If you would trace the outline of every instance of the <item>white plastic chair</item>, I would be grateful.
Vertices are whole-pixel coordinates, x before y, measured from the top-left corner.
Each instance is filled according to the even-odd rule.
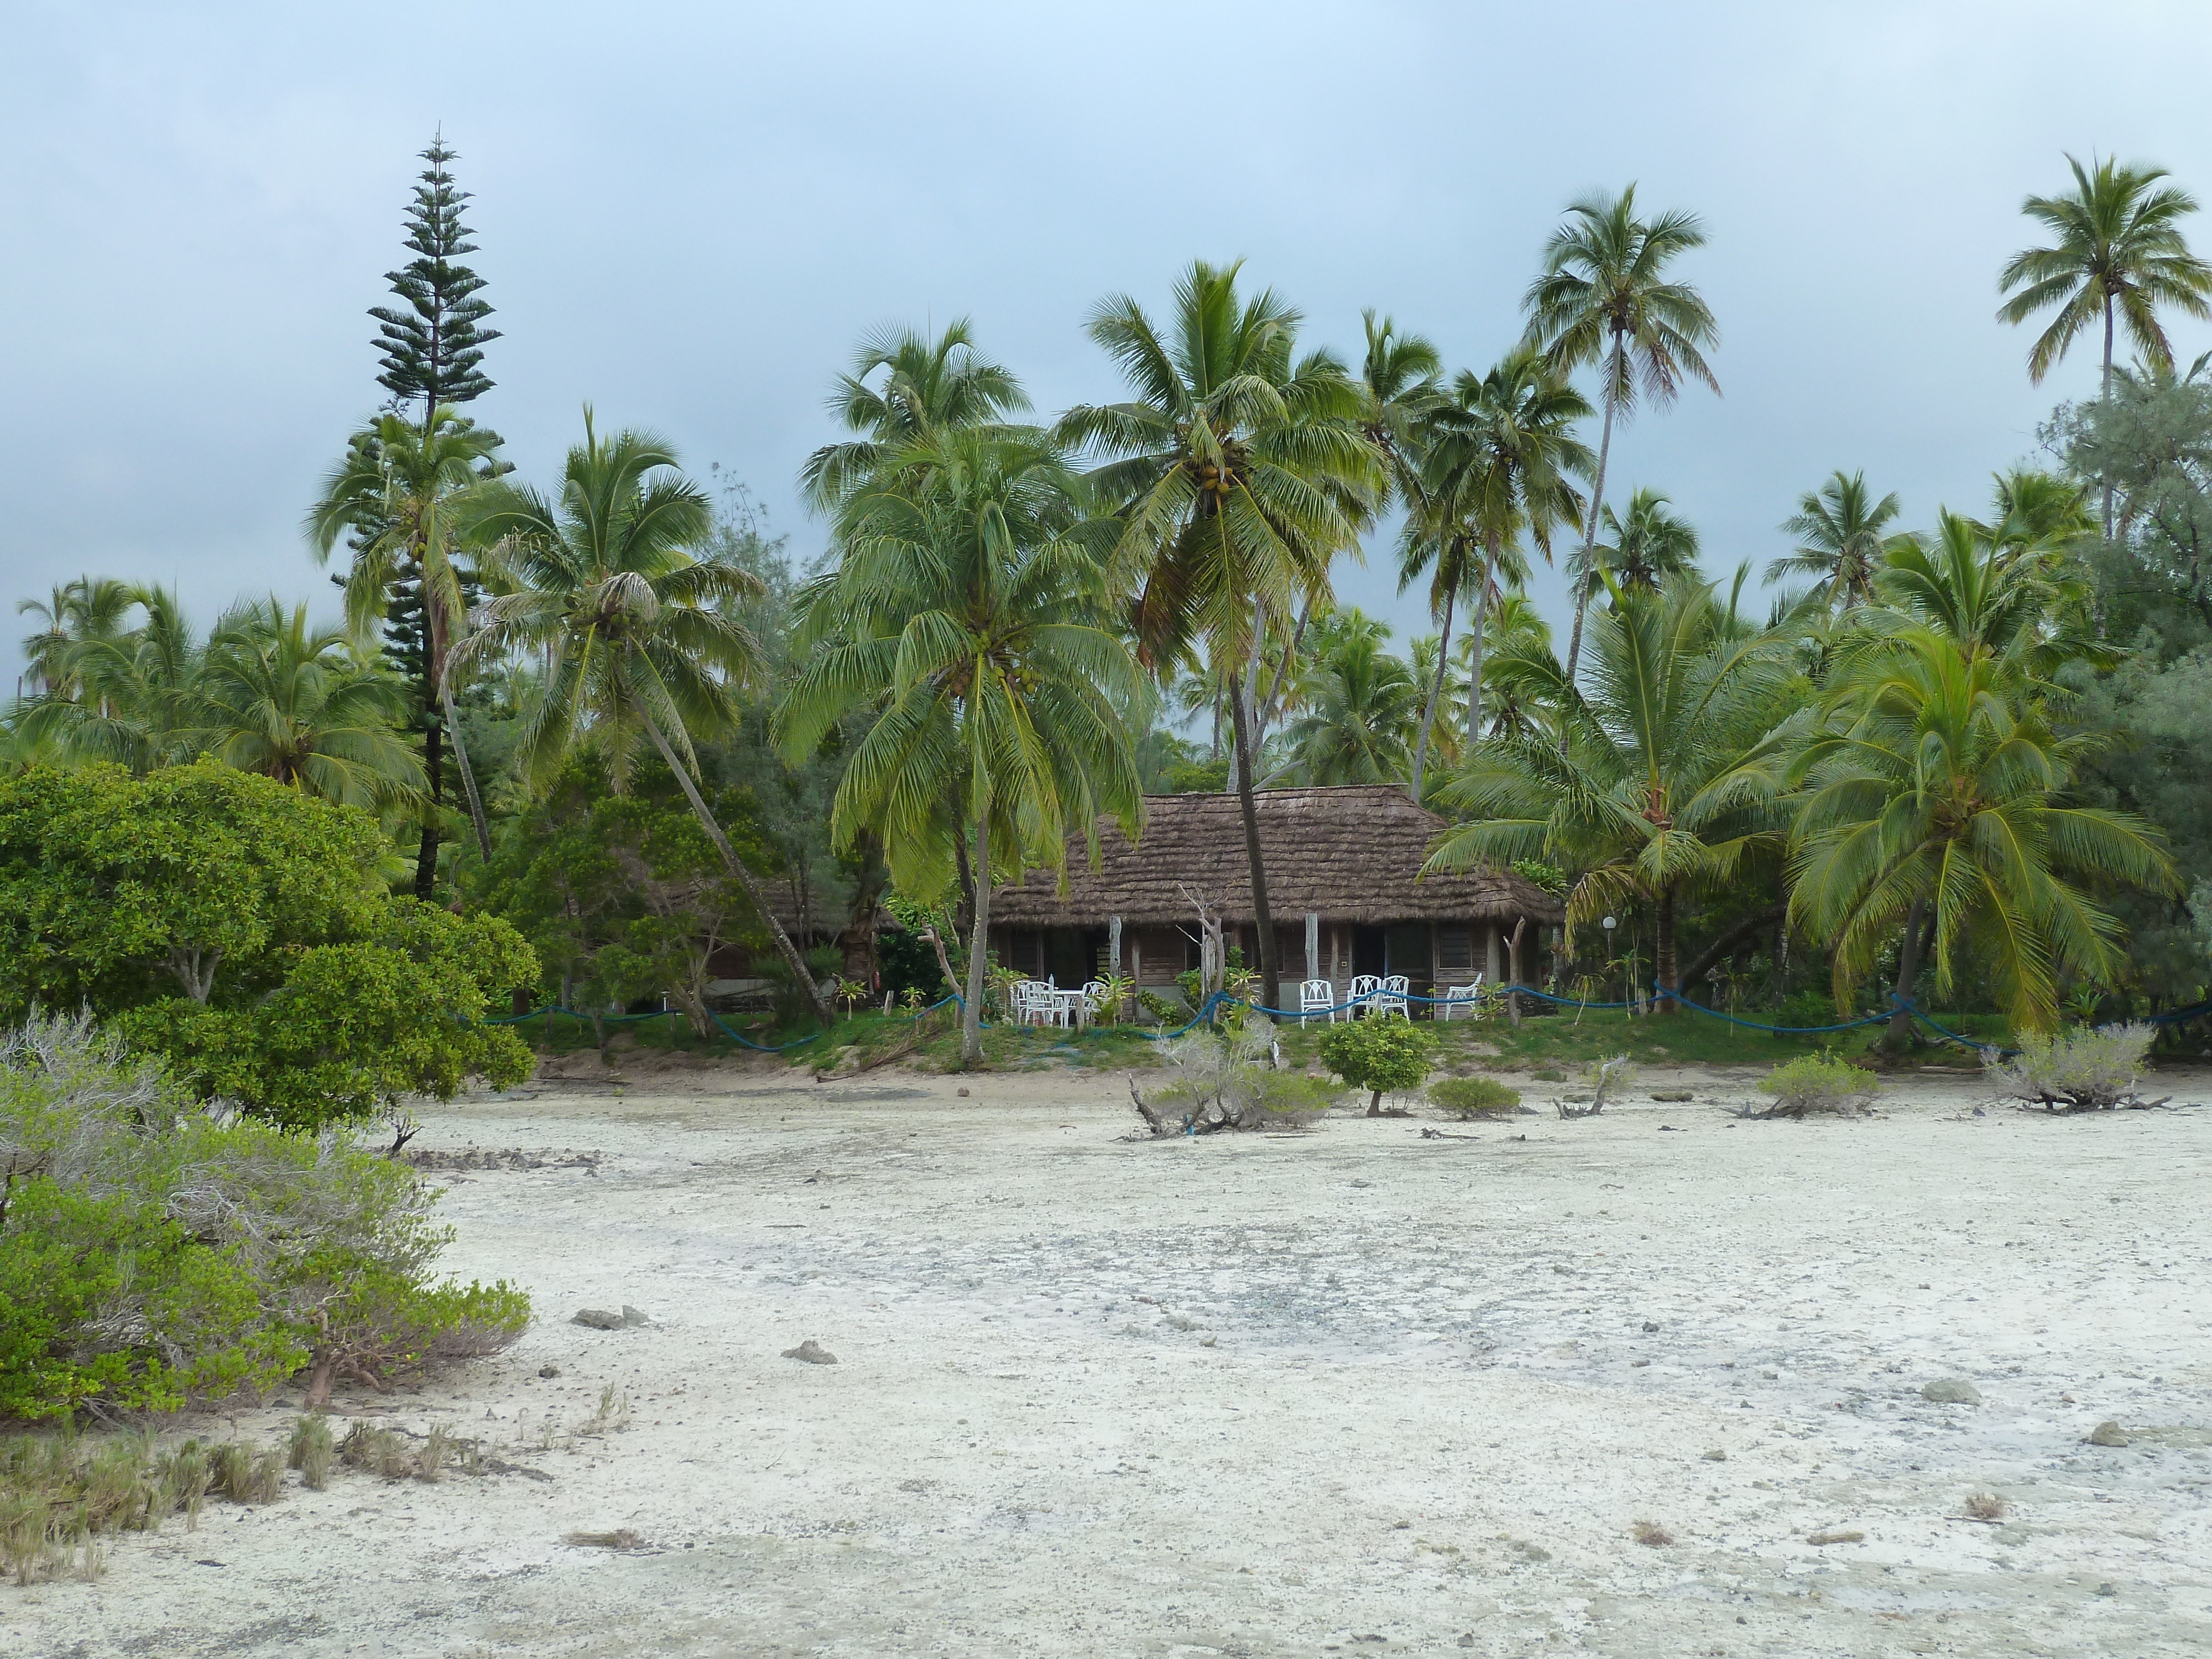
[[[1352,1006],[1348,1012],[1351,1018],[1371,1017],[1378,1011],[1372,1000],[1381,992],[1382,982],[1379,976],[1361,974],[1351,981],[1346,1000]]]
[[[1326,1013],[1329,1023],[1336,1023],[1339,1016],[1333,984],[1328,979],[1316,978],[1303,981],[1300,992],[1300,1024],[1304,1024],[1309,1013]]]
[[[1482,973],[1478,973],[1472,983],[1448,988],[1437,1008],[1437,1018],[1449,1024],[1455,1012],[1463,1010],[1474,1018],[1480,1018],[1484,1011],[1482,1002]]]
[[[1377,1015],[1387,1018],[1392,1012],[1410,1021],[1409,997],[1410,994],[1410,975],[1389,975],[1382,980],[1377,1000]]]
[[[1080,988],[1081,1003],[1076,1011],[1079,1020],[1086,1026],[1091,1024],[1098,1014],[1105,1010],[1109,992],[1104,981],[1095,978],[1085,982]]]

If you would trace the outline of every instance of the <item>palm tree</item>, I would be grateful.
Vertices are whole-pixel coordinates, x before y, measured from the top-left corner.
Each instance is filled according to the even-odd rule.
[[[1441,355],[1423,335],[1399,333],[1395,320],[1370,309],[1362,313],[1366,346],[1358,379],[1364,405],[1360,424],[1384,463],[1384,487],[1373,498],[1372,511],[1385,512],[1394,500],[1410,507],[1420,498],[1420,459],[1425,443],[1424,420],[1443,400]]]
[[[2095,739],[2054,734],[2038,700],[2022,701],[2018,678],[1990,652],[1961,653],[1954,636],[1916,625],[1858,659],[1790,765],[1790,780],[1805,790],[1795,830],[1790,914],[1794,924],[1833,945],[1833,985],[1839,1008],[1902,931],[1896,1011],[1885,1041],[1901,1047],[1911,1035],[1908,1012],[1923,949],[1932,949],[1938,994],[1948,993],[1971,937],[2017,1030],[2047,1030],[2056,1018],[2057,980],[2069,972],[2094,984],[2108,984],[2118,964],[2117,922],[2078,884],[2124,882],[2171,896],[2181,887],[2154,827],[2125,813],[2064,804],[2063,793]]]
[[[289,610],[274,596],[235,606],[221,617],[210,635],[190,700],[194,746],[240,769],[255,772],[324,799],[379,810],[421,793],[425,783],[422,768],[393,729],[405,714],[405,690],[361,648],[359,636],[345,628],[311,629],[304,603]]]
[[[2075,189],[2066,195],[2027,198],[2021,211],[2052,234],[2052,245],[2024,249],[2011,258],[1999,276],[2000,292],[2014,294],[1997,311],[1998,319],[2017,325],[2054,306],[2058,313],[2035,341],[2029,356],[2031,380],[2039,385],[2082,331],[2101,317],[2103,337],[2100,401],[2109,405],[2112,386],[2116,325],[2123,323],[2139,356],[2154,369],[2172,369],[2172,349],[2156,313],[2160,305],[2172,305],[2193,318],[2212,317],[2212,266],[2191,255],[2178,223],[2197,208],[2193,198],[2177,186],[2158,186],[2166,170],[2153,167],[2123,167],[2107,157],[2088,170],[2069,155]],[[2103,534],[2108,542],[2112,533],[2113,494],[2109,479],[2103,491]]]
[[[1355,544],[1358,527],[1387,482],[1382,457],[1360,425],[1366,404],[1358,386],[1329,353],[1295,354],[1298,314],[1267,291],[1240,301],[1236,264],[1218,268],[1196,261],[1176,286],[1173,327],[1164,335],[1133,297],[1112,296],[1094,312],[1089,331],[1121,368],[1133,395],[1123,404],[1071,409],[1056,428],[1061,440],[1102,458],[1088,483],[1120,519],[1109,576],[1135,594],[1131,621],[1146,666],[1176,664],[1191,640],[1203,638],[1224,680],[1255,660],[1269,627],[1284,627],[1295,606],[1327,601],[1333,556]],[[1280,1006],[1277,952],[1252,793],[1258,744],[1246,696],[1230,696],[1234,753],[1267,1006]]]
[[[481,607],[481,627],[453,648],[456,672],[511,651],[544,651],[544,678],[522,719],[516,766],[531,787],[547,787],[574,750],[586,743],[604,751],[618,788],[624,781],[641,736],[662,757],[726,868],[752,902],[781,960],[825,1030],[835,1023],[829,1002],[771,908],[757,878],[740,860],[694,781],[693,732],[726,728],[737,718],[732,685],[755,674],[760,647],[727,609],[760,592],[762,584],[711,544],[714,515],[707,495],[680,473],[675,451],[653,434],[628,429],[600,440],[587,408],[584,442],[569,449],[557,497],[502,480],[483,486],[470,502],[465,532],[484,549],[488,572],[509,588]]]
[[[1600,367],[1603,420],[1581,562],[1587,568],[1595,544],[1613,423],[1633,414],[1639,396],[1662,406],[1674,400],[1686,378],[1720,389],[1702,353],[1717,342],[1717,329],[1711,311],[1694,288],[1666,279],[1667,268],[1678,255],[1705,245],[1705,234],[1696,215],[1673,210],[1648,221],[1637,217],[1632,182],[1616,197],[1592,196],[1569,206],[1570,219],[1546,243],[1542,271],[1523,295],[1531,339],[1543,345],[1563,375],[1589,362]],[[1571,682],[1577,672],[1588,591],[1578,591],[1565,671]]]
[[[59,645],[46,641],[36,660],[41,678],[55,690],[26,701],[20,712],[19,729],[28,744],[70,762],[105,761],[125,765],[137,774],[188,759],[194,751],[192,703],[204,648],[173,589],[102,582],[83,584],[86,604],[64,623],[72,635]],[[143,620],[128,629],[120,625],[134,609],[144,612]]]
[[[425,716],[422,764],[429,791],[417,860],[416,893],[427,901],[434,882],[439,838],[436,815],[442,787],[441,746],[449,736],[481,857],[491,857],[488,825],[476,779],[468,762],[450,681],[453,651],[466,627],[468,583],[459,562],[460,533],[471,495],[507,469],[495,459],[501,440],[445,404],[432,410],[421,428],[397,414],[384,416],[350,440],[346,455],[328,475],[307,521],[308,538],[319,561],[327,561],[340,536],[351,532],[354,557],[344,581],[348,622],[364,635],[382,617],[398,590],[412,586],[419,593],[423,616]]]
[[[1566,918],[1571,927],[1638,896],[1653,902],[1656,918],[1656,975],[1662,992],[1677,991],[1676,910],[1683,895],[1725,889],[1753,854],[1780,850],[1783,836],[1765,744],[1787,667],[1765,635],[1732,639],[1709,586],[1685,581],[1662,593],[1624,590],[1605,579],[1611,602],[1593,627],[1588,692],[1581,692],[1556,665],[1541,693],[1562,712],[1565,744],[1534,730],[1486,739],[1443,796],[1465,820],[1445,832],[1432,848],[1427,867],[1445,871],[1534,857],[1584,872],[1571,895]],[[1537,679],[1541,664],[1523,658],[1522,672]]]
[[[1562,671],[1553,651],[1550,627],[1526,593],[1504,594],[1490,610],[1484,632],[1484,661],[1489,736],[1525,736],[1552,721],[1547,690],[1559,683]]]
[[[1869,620],[1881,623],[1884,616],[1931,630],[1966,659],[1991,657],[2030,690],[2048,690],[2059,667],[2079,659],[2109,667],[2121,653],[2095,639],[2087,620],[2087,585],[2077,577],[2054,568],[2052,560],[1997,545],[1986,527],[1944,508],[1933,537],[1902,536],[1889,542],[1875,583],[1884,610]]]
[[[969,839],[975,899],[963,1022],[964,1063],[978,1064],[994,870],[1017,882],[1030,867],[1062,868],[1071,826],[1081,823],[1096,854],[1098,817],[1109,812],[1136,838],[1142,793],[1122,711],[1142,699],[1139,671],[1109,625],[1113,611],[1101,562],[1116,539],[1112,524],[1084,520],[1075,505],[1081,486],[1055,444],[1037,433],[943,429],[896,456],[840,514],[841,565],[811,593],[801,636],[816,647],[777,710],[776,730],[787,757],[805,756],[845,716],[864,710],[872,723],[854,744],[833,805],[832,834],[841,848],[866,831],[878,836],[897,885],[927,901],[945,891],[955,878],[961,841]]]
[[[1800,496],[1797,510],[1780,527],[1798,540],[1791,554],[1771,562],[1765,574],[1770,583],[1796,574],[1814,577],[1812,593],[1825,597],[1835,611],[1871,602],[1874,579],[1884,547],[1884,529],[1900,512],[1899,497],[1893,492],[1875,501],[1861,471],[1847,474],[1838,468],[1818,490]]]
[[[1401,590],[1425,570],[1434,569],[1430,598],[1448,653],[1454,603],[1464,592],[1474,605],[1467,728],[1470,744],[1480,731],[1484,620],[1492,595],[1501,584],[1516,589],[1528,575],[1517,550],[1523,537],[1548,559],[1553,531],[1579,516],[1582,502],[1569,477],[1590,471],[1589,451],[1572,434],[1572,423],[1589,414],[1589,406],[1535,349],[1523,344],[1480,377],[1464,370],[1430,417],[1421,496],[1409,514],[1401,546]],[[1443,685],[1441,652],[1414,757],[1412,787],[1419,799],[1426,758],[1426,737]]]
[[[1291,763],[1300,782],[1310,786],[1385,784],[1406,776],[1414,724],[1421,714],[1422,691],[1404,662],[1385,649],[1389,629],[1354,611],[1333,617],[1301,687],[1304,712],[1284,731]]]
[[[934,342],[910,329],[883,329],[862,339],[849,372],[840,377],[828,404],[831,413],[856,438],[816,449],[802,467],[801,484],[811,505],[830,513],[871,482],[887,457],[910,452],[939,433],[963,428],[1002,428],[1011,416],[1027,411],[1030,404],[1012,372],[978,351],[968,319],[951,322]]]
[[[1693,526],[1671,509],[1670,497],[1653,489],[1633,489],[1625,520],[1608,507],[1602,509],[1603,527],[1611,539],[1592,549],[1596,567],[1609,571],[1620,587],[1655,592],[1669,580],[1696,575],[1700,539]],[[1584,580],[1595,580],[1595,570]]]
[[[70,665],[71,653],[90,641],[114,638],[131,609],[139,603],[137,587],[114,578],[94,578],[87,575],[52,586],[49,600],[27,599],[18,602],[17,613],[38,617],[45,625],[21,642],[27,673],[40,695],[73,699],[82,693]]]

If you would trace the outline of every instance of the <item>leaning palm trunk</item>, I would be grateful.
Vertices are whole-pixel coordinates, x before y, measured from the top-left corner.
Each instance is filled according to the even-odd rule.
[[[738,882],[769,931],[779,955],[801,988],[825,1032],[836,1024],[832,1012],[807,965],[770,908],[766,894],[751,872],[744,866],[681,762],[651,715],[640,710],[641,723],[681,787],[694,814],[715,846],[729,873]]]
[[[1447,588],[1439,640],[1437,665],[1423,711],[1412,775],[1412,796],[1417,803],[1421,799],[1425,760],[1447,672],[1455,592]]]
[[[1280,1008],[1279,980],[1262,853],[1257,825],[1253,781],[1254,763],[1250,726],[1243,702],[1231,690],[1234,744],[1237,754],[1237,787],[1253,898],[1264,1006],[1272,1008]]]
[[[979,1066],[984,1058],[980,1034],[981,1009],[986,980],[988,939],[990,886],[989,851],[989,794],[985,791],[979,804],[975,823],[976,843],[974,861],[975,881],[975,919],[970,941],[966,996],[962,1013],[962,1060],[963,1066]]]
[[[446,729],[450,737],[457,770],[461,782],[481,855],[489,863],[491,854],[486,816],[463,741],[457,710],[449,688],[441,683],[440,696]]]
[[[1486,545],[1482,564],[1479,570],[1470,637],[1470,671],[1467,729],[1467,740],[1470,754],[1480,738],[1487,603],[1498,550],[1498,538],[1493,532]]]
[[[1587,529],[1583,550],[1569,651],[1565,665],[1565,678],[1571,687],[1574,684],[1583,630],[1609,452],[1610,437],[1616,404],[1609,389],[1613,381],[1609,376],[1601,426],[1601,445],[1593,480]],[[1613,351],[1617,359],[1622,348],[1617,336]],[[1562,734],[1561,754],[1566,752],[1566,738]]]

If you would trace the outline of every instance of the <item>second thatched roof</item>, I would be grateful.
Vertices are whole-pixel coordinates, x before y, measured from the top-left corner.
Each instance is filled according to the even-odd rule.
[[[1396,921],[1528,919],[1537,924],[1558,924],[1565,916],[1561,902],[1516,872],[1486,868],[1420,877],[1421,866],[1446,823],[1393,785],[1265,790],[1255,793],[1255,811],[1273,915],[1279,925],[1296,923],[1310,911],[1328,921],[1370,924]],[[1117,915],[1127,925],[1189,921],[1194,914],[1184,885],[1201,893],[1231,924],[1255,920],[1239,800],[1232,793],[1148,796],[1142,843],[1133,847],[1111,823],[1101,826],[1102,866],[1093,870],[1081,836],[1070,839],[1067,895],[1058,895],[1051,872],[1032,872],[1024,884],[993,894],[992,921],[1012,927],[1101,926]]]

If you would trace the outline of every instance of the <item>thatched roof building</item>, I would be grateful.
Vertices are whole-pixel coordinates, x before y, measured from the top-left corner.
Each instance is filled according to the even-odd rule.
[[[1353,973],[1396,971],[1428,983],[1460,983],[1486,970],[1495,982],[1504,972],[1504,945],[1517,926],[1530,951],[1565,918],[1561,902],[1513,872],[1486,869],[1422,877],[1421,866],[1445,822],[1393,785],[1265,790],[1255,794],[1256,815],[1284,975],[1347,980]],[[1071,985],[1118,960],[1144,983],[1164,982],[1194,961],[1196,915],[1189,892],[1201,894],[1256,961],[1249,868],[1238,799],[1231,793],[1150,796],[1141,844],[1133,846],[1114,824],[1101,827],[1101,866],[1093,870],[1081,837],[1070,842],[1066,894],[1048,871],[992,896],[994,935],[1002,963]]]

